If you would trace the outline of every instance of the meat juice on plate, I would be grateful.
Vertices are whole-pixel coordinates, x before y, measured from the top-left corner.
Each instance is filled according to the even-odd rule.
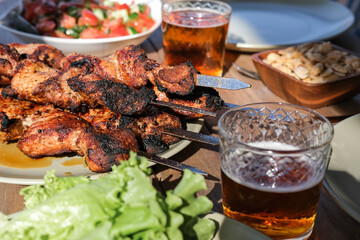
[[[221,171],[223,198],[223,206],[224,214],[251,226],[273,238],[295,237],[303,234],[309,231],[313,227],[319,198],[322,185],[322,178],[316,177],[312,171],[312,161],[310,161],[308,156],[301,155],[294,157],[282,156],[269,159],[265,172],[263,167],[251,165],[251,167],[240,164],[231,166],[227,165],[226,161],[222,161]],[[290,145],[271,142],[257,142],[248,145],[256,147],[277,150],[297,150],[297,148]],[[260,161],[264,162],[261,155],[248,152],[243,155],[247,158],[243,161]],[[233,157],[239,158],[238,154],[234,153]]]
[[[165,63],[169,65],[176,65],[190,60],[197,70],[202,73],[200,74],[221,76],[222,72],[226,38],[229,24],[229,21],[218,13],[204,10],[192,11],[194,10],[181,11],[175,11],[164,17],[162,21],[163,40],[165,55]]]

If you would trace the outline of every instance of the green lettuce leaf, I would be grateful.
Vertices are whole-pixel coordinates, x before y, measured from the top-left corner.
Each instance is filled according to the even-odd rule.
[[[21,192],[24,196],[27,209],[17,214],[10,221],[5,215],[0,215],[0,239],[4,240],[11,239],[68,239],[102,239],[106,240],[135,239],[199,239],[204,240],[212,238],[216,225],[210,220],[198,216],[208,213],[212,207],[211,201],[205,196],[195,197],[198,191],[206,188],[204,177],[185,171],[182,179],[174,191],[169,191],[165,197],[152,186],[149,176],[152,170],[148,168],[148,159],[137,157],[135,153],[131,153],[128,161],[124,161],[118,166],[114,166],[111,173],[95,180],[83,177],[70,177],[64,178],[56,177],[53,171],[48,173],[45,177],[45,182],[44,186],[36,185],[24,188]]]

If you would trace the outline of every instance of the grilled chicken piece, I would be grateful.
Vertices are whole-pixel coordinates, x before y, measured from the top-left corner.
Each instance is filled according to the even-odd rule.
[[[40,61],[51,67],[59,70],[63,68],[63,62],[65,57],[64,53],[56,48],[46,44],[30,43],[31,44],[13,43],[9,43],[8,46],[9,46],[17,50],[17,51],[20,55],[20,59],[30,59],[34,61]]]
[[[6,85],[10,84],[10,83],[20,59],[20,57],[18,53],[15,49],[8,46],[0,43],[0,86],[2,85]]]
[[[80,113],[79,115],[91,124],[94,129],[111,130],[122,128],[127,128],[133,130],[138,140],[140,146],[142,146],[149,154],[157,154],[169,149],[169,145],[173,144],[179,141],[180,139],[176,137],[168,135],[162,133],[165,128],[182,128],[182,123],[179,117],[169,113],[156,110],[152,111],[149,115],[136,117],[131,117],[118,114],[112,112],[108,109],[104,108],[105,109],[90,109],[85,113]]]

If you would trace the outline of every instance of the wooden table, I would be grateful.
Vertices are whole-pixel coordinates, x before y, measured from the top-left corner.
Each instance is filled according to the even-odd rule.
[[[310,239],[334,240],[343,239],[350,239],[348,240],[360,239],[360,223],[357,222],[344,212],[332,199],[324,189],[321,194],[314,231]],[[211,147],[207,145],[193,142],[183,150],[171,158],[180,162],[195,166],[211,175],[206,180],[209,189],[200,193],[205,194],[213,201],[214,205],[213,211],[222,212],[222,205],[220,174],[220,156],[216,147]],[[225,90],[219,90],[221,96],[226,102],[236,104],[243,104],[264,101],[284,101],[270,92],[261,81],[247,78],[238,73],[232,65],[233,61],[241,66],[250,70],[255,70],[251,60],[251,54],[227,51],[225,60],[224,73],[225,77],[235,77],[251,84],[251,88],[237,91]],[[10,214],[24,209],[23,199],[18,192],[25,186],[4,183],[0,183],[0,211],[6,214]],[[322,108],[317,110],[322,113],[335,123],[343,118],[360,112],[360,93],[357,96],[347,102],[332,106]],[[181,172],[157,165],[153,167],[154,172],[153,177],[155,186],[162,192],[172,188],[177,184],[181,177]],[[163,61],[163,55],[161,31],[159,30],[152,35],[150,39],[143,43],[142,46],[151,58],[158,60],[159,62]],[[336,44],[343,43],[345,48],[354,47],[351,49],[360,53],[360,40],[353,41],[345,34],[333,40]],[[205,118],[204,125],[201,132],[205,134],[212,134],[216,136],[217,130],[217,118]],[[7,43],[14,39],[12,36],[4,35],[0,31],[0,43]]]

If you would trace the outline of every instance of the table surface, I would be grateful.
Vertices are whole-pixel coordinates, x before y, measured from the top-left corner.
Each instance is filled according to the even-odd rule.
[[[323,189],[321,193],[314,231],[309,239],[322,239],[326,240],[337,239],[360,239],[360,224],[352,218],[336,204],[327,192]],[[206,194],[212,201],[214,205],[213,211],[222,213],[222,204],[220,174],[220,156],[217,148],[209,146],[205,144],[194,142],[170,159],[194,166],[210,174],[206,180],[208,189],[199,193]],[[219,90],[220,95],[226,103],[243,104],[265,101],[275,101],[286,102],[269,91],[261,81],[248,78],[238,73],[232,64],[234,62],[243,67],[250,70],[255,70],[251,60],[251,54],[232,51],[227,51],[225,56],[224,73],[224,77],[232,77],[240,79],[252,85],[251,88],[237,91],[229,90]],[[19,190],[23,188],[23,185],[0,183],[0,211],[6,214],[10,214],[15,212],[20,211],[24,208],[22,196],[19,195]],[[324,107],[316,110],[328,117],[334,124],[339,121],[347,117],[360,112],[360,94],[348,101],[335,105]],[[161,166],[155,165],[153,168],[153,180],[154,186],[162,192],[172,188],[176,185],[182,176],[181,172]],[[157,30],[150,38],[141,45],[145,50],[149,57],[161,62],[163,61],[163,52],[161,31]],[[331,40],[331,41],[355,52],[360,53],[360,39],[355,38],[346,33]],[[217,136],[217,118],[206,117],[201,133]],[[18,40],[11,36],[0,31],[0,43],[7,43]]]

